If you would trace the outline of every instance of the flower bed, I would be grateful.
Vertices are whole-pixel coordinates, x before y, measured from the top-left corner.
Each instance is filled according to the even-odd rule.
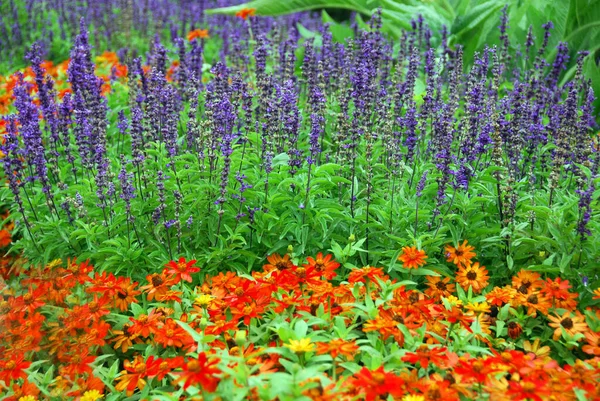
[[[0,367],[0,378],[10,386],[4,400],[28,400],[40,396],[94,400],[104,395],[115,400],[120,392],[141,399],[169,400],[196,396],[203,399],[227,398],[232,394],[241,399],[368,399],[384,399],[389,395],[403,400],[516,399],[594,399],[599,397],[597,382],[600,378],[600,338],[596,332],[600,323],[598,309],[580,312],[569,282],[559,278],[542,280],[538,273],[523,270],[513,277],[510,286],[489,288],[486,276],[473,277],[480,287],[478,291],[460,272],[478,270],[470,258],[457,256],[458,249],[449,246],[448,260],[458,262],[456,280],[426,275],[424,292],[412,280],[392,281],[381,268],[368,267],[350,270],[347,281],[335,281],[340,264],[320,253],[299,266],[291,255],[271,255],[262,270],[245,277],[229,272],[204,277],[191,259],[168,262],[161,272],[149,274],[143,283],[105,273],[99,274],[90,263],[54,261],[45,267],[21,272],[21,290],[12,293],[3,287],[1,344],[6,348]]]
[[[144,57],[133,50],[93,54],[87,24],[82,20],[67,62],[44,61],[42,45],[35,43],[26,54],[30,66],[0,80],[3,186],[0,190],[4,221],[0,244],[6,251],[0,267],[0,389],[3,399],[25,401],[40,399],[112,400],[239,399],[495,400],[600,399],[599,226],[596,189],[600,164],[591,84],[583,72],[588,53],[578,53],[575,73],[564,76],[570,53],[563,42],[547,57],[551,22],[543,25],[544,37],[528,36],[522,48],[508,40],[507,7],[500,18],[501,47],[486,47],[465,67],[462,46],[448,43],[448,31],[435,35],[421,17],[395,41],[382,33],[380,11],[342,43],[334,41],[333,28],[305,14],[307,29],[294,17],[275,19],[256,17],[255,10],[238,7],[234,18],[218,17],[219,26],[194,17],[189,32],[164,44],[158,34]]]

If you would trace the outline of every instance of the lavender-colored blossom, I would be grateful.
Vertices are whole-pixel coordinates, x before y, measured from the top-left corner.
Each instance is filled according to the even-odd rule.
[[[134,184],[132,184],[134,173],[128,173],[126,169],[126,164],[124,155],[121,155],[120,158],[121,165],[121,169],[118,177],[120,185],[121,191],[119,197],[125,202],[126,208],[127,217],[129,222],[134,223],[135,217],[131,212],[131,200],[136,197]]]
[[[593,235],[591,231],[587,226],[591,218],[591,213],[592,209],[591,205],[592,201],[592,196],[594,192],[595,188],[593,182],[590,182],[587,189],[579,189],[575,191],[580,197],[578,204],[579,210],[579,217],[577,226],[576,230],[580,237],[582,241],[586,239],[586,237]]]

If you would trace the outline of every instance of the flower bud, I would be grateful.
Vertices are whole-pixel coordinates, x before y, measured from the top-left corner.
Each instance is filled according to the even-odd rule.
[[[238,330],[235,335],[234,339],[236,344],[241,347],[242,346],[246,344],[247,340],[247,332],[244,330]]]

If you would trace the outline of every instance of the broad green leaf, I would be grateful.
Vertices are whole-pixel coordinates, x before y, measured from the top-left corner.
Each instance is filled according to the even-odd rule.
[[[217,14],[225,14],[234,15],[244,9],[255,9],[256,15],[271,16],[275,16],[323,8],[339,8],[357,11],[366,15],[371,15],[372,12],[368,5],[366,0],[287,0],[283,1],[263,0],[254,0],[240,5],[206,10],[206,15]]]

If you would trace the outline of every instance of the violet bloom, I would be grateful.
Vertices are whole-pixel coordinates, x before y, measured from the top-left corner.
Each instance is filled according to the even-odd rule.
[[[591,205],[592,201],[592,196],[595,189],[593,182],[590,182],[587,189],[579,189],[575,191],[580,197],[578,204],[579,210],[579,218],[576,230],[580,237],[583,242],[587,236],[591,236],[592,234],[591,230],[587,226],[591,218],[591,213],[592,209]]]
[[[118,196],[125,202],[127,217],[129,222],[133,223],[135,219],[131,212],[131,200],[136,197],[135,188],[132,183],[133,179],[133,173],[128,173],[126,169],[126,164],[124,155],[121,155],[120,158],[121,165],[121,169],[118,177],[121,189],[121,194]]]

